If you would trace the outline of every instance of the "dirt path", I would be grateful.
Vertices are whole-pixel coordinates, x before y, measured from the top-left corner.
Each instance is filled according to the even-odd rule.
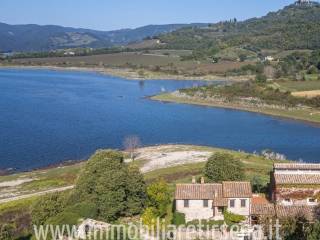
[[[73,186],[66,186],[68,187],[64,187],[48,190],[31,194],[28,194],[14,197],[10,198],[8,198],[0,200],[0,204],[11,202],[13,201],[25,199],[38,196],[44,195],[50,193],[60,192],[72,189],[75,187]]]

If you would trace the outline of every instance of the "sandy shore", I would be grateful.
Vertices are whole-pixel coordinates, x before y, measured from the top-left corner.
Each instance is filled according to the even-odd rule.
[[[175,75],[167,74],[159,72],[154,72],[143,70],[144,74],[143,75],[139,74],[139,69],[135,70],[127,68],[98,68],[90,67],[92,68],[84,67],[72,67],[46,66],[35,66],[13,65],[0,65],[0,68],[23,69],[44,69],[62,71],[78,71],[99,73],[100,74],[119,77],[124,78],[130,80],[189,80],[212,81],[246,81],[252,78],[249,76],[239,76],[227,77],[216,75],[193,76]]]

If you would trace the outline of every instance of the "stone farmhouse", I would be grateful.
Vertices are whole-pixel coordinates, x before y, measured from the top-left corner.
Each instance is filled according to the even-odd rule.
[[[270,199],[252,194],[251,185],[249,182],[233,182],[211,183],[204,183],[203,177],[200,183],[196,183],[194,177],[191,184],[177,184],[175,195],[175,207],[178,212],[184,213],[187,221],[199,219],[224,220],[224,210],[232,213],[245,216],[247,223],[256,223],[263,218],[275,217],[279,219],[291,217],[303,216],[312,223],[318,215],[318,209],[320,198],[320,164],[307,164],[291,163],[287,164],[274,164],[273,170],[270,175]]]
[[[251,206],[252,194],[251,186],[249,182],[225,182],[214,184],[204,183],[204,179],[202,177],[201,183],[196,183],[194,177],[191,184],[179,184],[176,186],[175,199],[175,207],[177,212],[185,213],[186,221],[190,221],[196,219],[201,219],[224,220],[224,211],[226,210],[232,213],[242,215],[246,217],[249,222]]]
[[[318,200],[320,197],[320,164],[274,164],[274,168],[271,177],[271,200],[279,205],[288,206],[313,206],[318,205]]]

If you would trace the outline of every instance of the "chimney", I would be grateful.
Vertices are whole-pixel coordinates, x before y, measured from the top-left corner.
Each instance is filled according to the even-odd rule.
[[[196,184],[196,177],[194,175],[192,178],[192,184]]]
[[[201,184],[204,184],[205,182],[204,177],[201,177]]]
[[[213,194],[214,196],[212,197],[217,198],[218,196],[217,191],[214,190]]]

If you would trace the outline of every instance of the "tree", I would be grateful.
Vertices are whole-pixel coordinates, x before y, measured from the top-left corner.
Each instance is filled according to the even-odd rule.
[[[75,203],[89,201],[93,203],[97,206],[98,217],[106,221],[113,221],[123,216],[130,216],[141,213],[146,200],[145,185],[142,175],[137,168],[130,168],[124,162],[123,154],[119,152],[107,150],[103,151],[98,151],[89,159],[76,184],[76,186],[71,199],[71,203]]]
[[[0,226],[0,240],[11,240],[16,238],[14,238],[15,232],[15,230],[16,228],[14,224],[4,224]]]
[[[134,136],[129,136],[125,138],[124,143],[124,147],[126,152],[127,151],[130,155],[130,157],[133,161],[135,157],[135,153],[136,149],[141,145],[141,143],[139,138],[140,137],[132,135]]]
[[[168,206],[171,202],[171,193],[168,184],[162,179],[160,179],[154,183],[148,186],[147,191],[148,199],[147,203],[148,207],[151,207],[156,210],[156,214],[158,217],[162,217],[166,215]]]
[[[129,216],[136,215],[142,212],[145,206],[145,203],[147,199],[146,186],[143,175],[141,173],[138,167],[134,166],[129,166],[128,171],[127,182],[127,186],[128,189],[127,194],[127,209],[126,214]]]
[[[298,216],[282,220],[281,235],[281,237],[282,235],[284,240],[303,240],[307,239],[307,235],[310,225],[309,223],[303,215],[298,215]]]
[[[265,192],[266,188],[266,184],[265,186],[263,179],[259,176],[254,176],[251,181],[252,188],[254,193],[261,193]]]
[[[210,180],[214,182],[231,181],[236,181],[243,180],[245,176],[243,164],[239,159],[235,159],[231,154],[225,153],[220,153],[217,153],[210,157],[205,166],[204,173],[206,177]]]

